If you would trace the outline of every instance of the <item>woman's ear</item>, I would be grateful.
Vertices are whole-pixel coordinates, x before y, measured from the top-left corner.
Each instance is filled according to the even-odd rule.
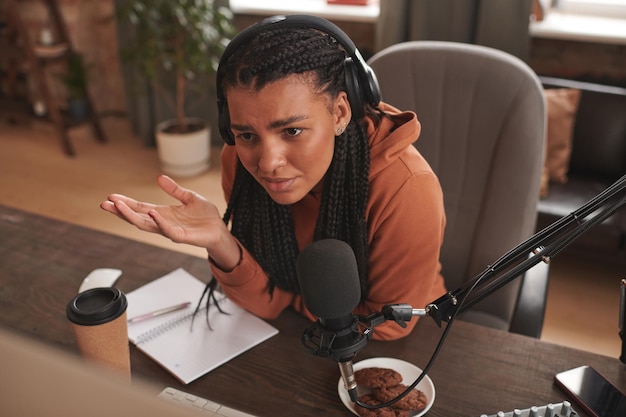
[[[333,109],[333,113],[335,120],[335,128],[337,132],[339,128],[340,129],[345,130],[346,126],[350,123],[352,115],[351,107],[348,100],[347,93],[342,91],[337,97],[334,102]]]

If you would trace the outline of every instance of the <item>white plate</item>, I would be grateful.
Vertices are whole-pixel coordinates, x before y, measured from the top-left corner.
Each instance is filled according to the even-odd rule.
[[[354,371],[366,368],[375,367],[392,369],[400,373],[403,379],[402,383],[407,386],[412,384],[417,378],[421,374],[422,370],[412,364],[402,360],[393,358],[380,357],[378,358],[372,358],[360,361],[353,365]],[[418,417],[423,415],[432,407],[435,397],[435,389],[432,381],[427,374],[416,387],[426,395],[428,402],[423,410],[418,413],[410,415]],[[358,415],[355,410],[355,406],[344,386],[343,379],[340,378],[338,384],[338,394],[343,403],[353,414]]]

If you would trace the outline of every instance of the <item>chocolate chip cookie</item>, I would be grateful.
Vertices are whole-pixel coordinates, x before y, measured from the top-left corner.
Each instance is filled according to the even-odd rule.
[[[428,401],[427,397],[421,390],[414,389],[401,399],[394,403],[392,407],[403,410],[415,410],[419,411],[424,409]],[[389,401],[395,398],[408,388],[405,384],[399,384],[394,386],[387,386],[375,389],[372,391],[372,395],[381,403]]]
[[[402,375],[398,372],[388,368],[372,367],[370,368],[366,368],[356,371],[354,376],[358,385],[360,386],[372,388],[381,388],[389,386],[394,386],[400,384],[402,381]]]

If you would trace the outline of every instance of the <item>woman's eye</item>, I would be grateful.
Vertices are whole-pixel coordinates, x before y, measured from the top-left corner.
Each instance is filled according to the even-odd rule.
[[[253,134],[249,133],[241,133],[236,136],[242,141],[245,142],[249,142],[253,140],[254,136]]]
[[[299,135],[302,131],[302,129],[298,128],[287,128],[286,130],[285,128],[285,133],[289,136],[294,137]]]

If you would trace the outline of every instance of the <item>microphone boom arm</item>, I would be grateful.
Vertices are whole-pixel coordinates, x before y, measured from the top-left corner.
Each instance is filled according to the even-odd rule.
[[[530,269],[540,262],[549,263],[551,259],[572,243],[588,230],[613,215],[626,204],[626,197],[623,193],[626,188],[626,174],[608,188],[581,207],[538,232],[508,252],[465,285],[444,295],[428,304],[425,309],[414,309],[407,304],[396,304],[384,306],[381,312],[362,318],[373,327],[391,319],[404,328],[412,316],[430,316],[440,328],[442,321],[448,322],[456,315],[464,311],[498,290]],[[597,213],[586,221],[582,221],[593,213]]]

